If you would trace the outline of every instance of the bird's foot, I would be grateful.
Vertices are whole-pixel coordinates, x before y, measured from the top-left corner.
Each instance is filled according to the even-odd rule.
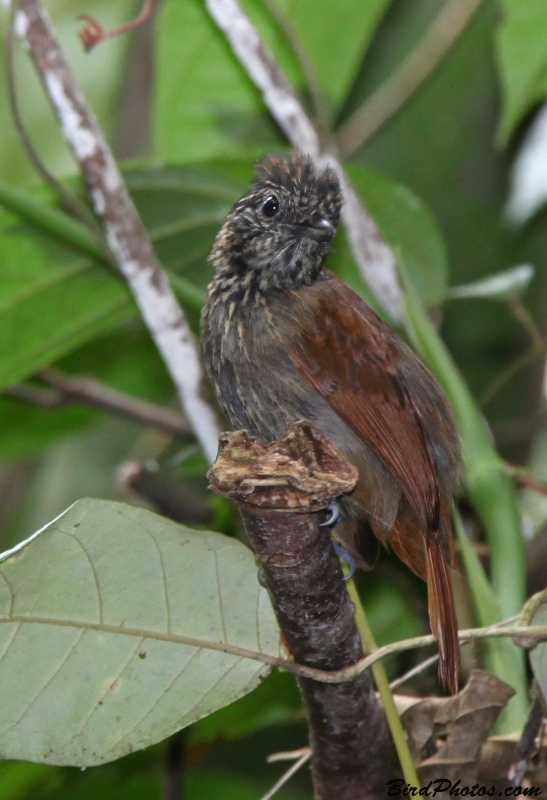
[[[349,569],[349,573],[343,577],[345,581],[350,580],[353,576],[356,570],[356,562],[351,552],[338,542],[334,541],[332,543],[335,551],[341,561],[348,565]]]
[[[328,505],[329,517],[325,522],[321,523],[321,527],[333,527],[339,522],[342,517],[342,514],[340,506],[336,500],[332,500]]]

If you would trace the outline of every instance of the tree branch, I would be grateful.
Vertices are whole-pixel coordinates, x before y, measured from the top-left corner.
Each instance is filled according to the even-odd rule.
[[[204,378],[196,343],[183,312],[152,249],[151,244],[127,190],[112,154],[62,52],[40,0],[20,0],[14,15],[13,27],[29,52],[59,121],[64,135],[84,175],[96,213],[102,221],[108,242],[119,269],[126,279],[152,336],[175,384],[186,415],[209,460],[215,457],[220,427],[215,413],[205,394]]]
[[[328,530],[320,524],[324,516],[315,512],[325,508],[331,499],[353,488],[357,472],[321,433],[303,421],[292,425],[283,439],[264,448],[244,432],[221,436],[218,458],[208,474],[214,490],[238,502],[249,538],[263,566],[266,581],[285,645],[297,663],[330,672],[350,665],[363,656],[363,646]],[[363,674],[337,687],[300,677],[298,681],[308,717],[315,797],[343,800],[384,798],[386,781],[398,774],[395,752],[368,673]]]
[[[119,473],[120,480],[126,487],[150,502],[161,515],[185,525],[208,525],[212,522],[213,512],[205,499],[182,483],[173,480],[163,473],[154,471],[140,464],[133,462],[129,462],[121,466]]]
[[[36,374],[53,388],[48,389],[26,384],[13,385],[4,390],[5,394],[31,402],[44,407],[54,408],[76,402],[83,403],[137,422],[141,424],[153,426],[176,436],[185,437],[191,436],[193,432],[187,420],[177,411],[140,399],[107,386],[97,379],[85,376],[73,377],[53,368],[46,368]]]
[[[397,275],[395,255],[383,238],[376,224],[365,209],[344,173],[334,153],[325,146],[288,81],[237,0],[206,0],[207,7],[212,17],[225,34],[234,52],[250,77],[262,93],[265,104],[291,143],[296,147],[318,159],[331,163],[341,174],[345,200],[342,215],[352,252],[360,271],[381,305],[394,320],[401,322],[404,318],[402,294]]]
[[[340,153],[343,158],[348,158],[383,126],[416,91],[432,73],[455,42],[481,3],[481,0],[448,0],[418,45],[403,61],[393,74],[339,127],[336,138]]]

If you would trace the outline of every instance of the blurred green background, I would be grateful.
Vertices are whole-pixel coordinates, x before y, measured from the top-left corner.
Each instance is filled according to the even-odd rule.
[[[357,182],[388,239],[392,236],[422,289],[440,332],[485,416],[498,449],[508,462],[529,467],[538,479],[547,478],[547,430],[543,392],[545,316],[547,293],[547,212],[541,207],[522,225],[509,224],[505,210],[511,191],[511,170],[547,90],[547,16],[536,0],[483,1],[457,41],[429,78],[386,124],[350,157]],[[127,180],[165,267],[203,289],[210,274],[205,258],[220,222],[250,178],[253,161],[267,150],[287,145],[199,0],[162,0],[153,19],[135,33],[107,41],[86,55],[76,35],[78,14],[93,14],[107,29],[136,15],[140,4],[126,0],[52,0],[47,5],[73,67],[118,157],[128,163]],[[173,386],[124,289],[107,271],[6,210],[0,213],[0,374],[3,386],[30,379],[37,368],[52,364],[68,373],[93,375],[113,387],[158,403],[175,405]],[[212,513],[212,527],[232,534],[239,529],[225,505],[207,494],[203,461],[193,446],[78,404],[49,410],[5,395],[0,398],[0,551],[31,534],[81,496],[113,498],[155,506],[150,497],[129,487],[123,465],[152,463],[167,480],[190,489]],[[306,730],[293,678],[277,673],[256,692],[195,725],[173,741],[87,772],[12,762],[0,764],[0,799],[162,798],[169,761],[180,752],[185,798],[259,798],[283,769],[263,764],[268,753],[305,746]],[[288,0],[283,5],[316,62],[326,118],[342,122],[371,95],[416,47],[445,3],[439,0],[376,0],[365,5],[347,0],[332,12],[329,3]],[[361,593],[379,644],[428,631],[425,587],[386,553],[375,572],[361,579]],[[68,180],[77,172],[27,58],[17,53],[17,82],[24,120],[41,156],[55,174]],[[51,199],[29,162],[11,121],[5,79],[0,86],[0,179]],[[519,300],[451,299],[444,287],[468,283],[523,263],[534,266],[534,278]],[[530,560],[529,587],[538,591],[547,572],[547,499],[526,489],[519,497]],[[311,108],[301,69],[282,31],[264,4],[251,0],[244,4]],[[332,264],[355,285],[359,282],[340,234]],[[277,797],[311,798],[307,767]],[[462,622],[474,622],[464,579],[457,594]],[[481,554],[486,550],[474,514],[464,502],[466,521]],[[387,666],[400,672],[421,658],[412,653]],[[432,671],[413,684],[425,693],[436,688]],[[8,11],[2,9],[1,24],[5,31]],[[536,336],[533,357],[524,357]]]

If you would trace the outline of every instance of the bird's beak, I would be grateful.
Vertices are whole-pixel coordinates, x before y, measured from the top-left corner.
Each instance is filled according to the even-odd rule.
[[[297,225],[291,226],[295,234],[299,235],[299,236],[312,239],[321,242],[328,242],[334,237],[336,230],[335,226],[328,220],[323,218],[316,221],[303,225]]]

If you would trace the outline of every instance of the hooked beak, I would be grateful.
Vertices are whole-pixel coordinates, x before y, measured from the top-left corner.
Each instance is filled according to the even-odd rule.
[[[334,236],[336,231],[335,227],[331,222],[324,218],[323,218],[305,225],[294,225],[290,227],[295,234],[299,236],[312,239],[319,242],[329,242]]]

